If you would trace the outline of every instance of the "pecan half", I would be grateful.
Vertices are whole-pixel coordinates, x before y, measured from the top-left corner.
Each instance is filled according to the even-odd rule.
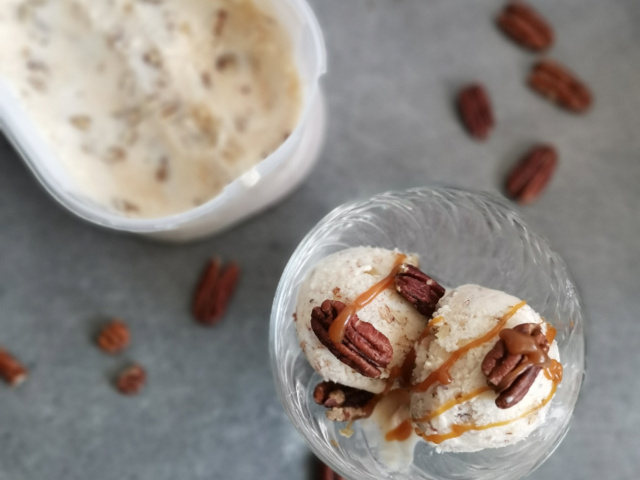
[[[100,332],[97,339],[97,344],[104,352],[112,354],[117,353],[125,349],[130,344],[130,333],[126,324],[121,319],[114,319],[104,326]]]
[[[526,354],[510,352],[507,343],[501,338],[487,354],[481,365],[481,371],[487,378],[487,384],[500,394],[495,401],[497,407],[503,409],[512,407],[521,401],[527,393],[542,369],[542,365],[532,362]],[[534,344],[545,357],[549,349],[549,344],[539,324],[529,323],[519,325],[510,330],[532,337]]]
[[[387,337],[370,324],[359,320],[358,315],[353,315],[346,328],[343,341],[339,344],[334,343],[329,336],[328,330],[332,323],[341,311],[347,306],[343,303],[338,301],[326,300],[320,305],[313,308],[311,315],[311,327],[317,337],[338,359],[366,377],[377,378],[381,375],[380,368],[385,368],[393,358],[393,349]]]
[[[576,113],[581,113],[587,110],[592,104],[592,96],[588,87],[574,74],[565,67],[559,63],[548,59],[543,59],[536,63],[533,67],[529,77],[529,84],[531,88],[543,96],[560,106]]]
[[[315,388],[313,394],[314,402],[327,408],[326,415],[329,420],[336,421],[347,421],[354,420],[366,417],[367,413],[364,407],[374,397],[373,393],[329,381],[325,381],[318,384]]]
[[[487,138],[494,125],[494,120],[491,103],[486,89],[481,84],[472,84],[461,90],[458,96],[458,108],[462,122],[471,135],[479,140],[483,140]]]
[[[536,200],[542,193],[550,181],[557,165],[558,157],[556,150],[551,145],[538,145],[531,149],[526,156],[521,159],[512,170],[507,177],[506,184],[507,195],[520,204],[527,204]]]
[[[396,275],[395,280],[396,290],[408,301],[423,315],[430,318],[435,310],[438,302],[445,292],[445,289],[434,280],[414,266],[409,264],[403,264]]]
[[[517,43],[531,50],[539,52],[547,49],[553,44],[554,38],[554,33],[552,28],[548,21],[529,5],[521,1],[517,1],[507,4],[497,19],[497,23],[504,33]]]
[[[205,325],[213,325],[219,322],[225,313],[228,304],[235,290],[240,272],[240,267],[234,262],[230,262],[223,270],[221,267],[221,261],[217,258],[213,258],[208,264],[196,290],[193,307],[193,313],[196,319],[201,323]]]
[[[4,349],[0,348],[0,375],[10,386],[15,387],[19,385],[25,381],[27,377],[27,370],[16,358]]]
[[[140,365],[134,364],[121,371],[116,380],[116,387],[123,395],[135,395],[139,393],[146,383],[146,372]]]
[[[329,467],[322,462],[318,461],[318,468],[316,478],[316,480],[347,480],[335,472]]]

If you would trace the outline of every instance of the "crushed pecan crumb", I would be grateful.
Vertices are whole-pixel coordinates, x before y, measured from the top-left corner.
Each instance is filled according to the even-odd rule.
[[[142,58],[144,62],[150,66],[157,69],[161,69],[163,65],[163,60],[160,51],[156,49],[152,49],[144,53]]]
[[[220,36],[222,33],[228,17],[227,11],[223,9],[219,9],[216,14],[213,30],[215,36]]]
[[[132,202],[126,199],[118,198],[114,198],[112,201],[114,208],[122,212],[128,213],[132,213],[139,212],[140,210],[139,206]]]
[[[168,157],[164,156],[160,158],[156,172],[155,177],[158,182],[166,182],[169,176],[169,164]]]
[[[374,397],[373,393],[329,381],[325,381],[318,384],[315,388],[313,394],[314,402],[327,408],[326,415],[329,420],[342,422],[355,420],[366,417],[368,413],[365,407]]]
[[[207,88],[211,88],[212,84],[211,74],[207,71],[203,71],[201,74],[201,80],[203,85]]]
[[[139,393],[146,384],[146,371],[139,364],[134,364],[127,367],[120,372],[116,380],[116,387],[123,395],[135,395]]]
[[[121,319],[117,318],[107,323],[101,330],[97,338],[97,344],[104,352],[112,354],[118,353],[125,349],[130,344],[130,331],[126,324]]]
[[[217,70],[222,71],[235,66],[237,63],[237,58],[235,54],[231,53],[220,54],[216,60],[216,66]]]
[[[117,146],[110,146],[106,152],[104,157],[104,161],[108,163],[115,163],[120,162],[125,160],[127,156],[126,150],[121,147]]]
[[[7,351],[0,347],[0,375],[11,387],[16,387],[25,381],[28,375],[27,370],[16,358]]]
[[[72,115],[69,120],[72,125],[81,131],[87,131],[91,127],[92,121],[91,117],[84,115]]]

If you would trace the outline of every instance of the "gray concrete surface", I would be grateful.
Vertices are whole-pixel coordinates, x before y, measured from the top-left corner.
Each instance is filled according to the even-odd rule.
[[[583,295],[588,322],[588,375],[569,435],[549,461],[530,478],[571,480],[636,479],[640,471],[640,375],[640,318],[640,3],[636,0],[542,0],[534,2],[558,27],[557,43],[552,53],[586,78],[597,96],[593,111],[582,117],[568,114],[539,99],[523,85],[526,72],[535,57],[507,42],[493,27],[492,18],[501,0],[316,0],[312,3],[324,28],[329,51],[329,74],[324,80],[330,122],[322,158],[309,181],[277,207],[213,239],[184,246],[163,245],[98,229],[71,216],[47,197],[5,140],[0,140],[0,343],[17,352],[32,371],[30,380],[14,392],[0,385],[0,480],[86,480],[307,479],[310,454],[278,403],[269,372],[267,339],[270,304],[282,269],[299,240],[325,213],[342,202],[386,190],[436,183],[498,191],[507,168],[531,143],[542,140],[556,144],[562,157],[559,170],[543,199],[521,211],[527,221],[564,256]],[[240,287],[225,322],[208,331],[192,323],[188,308],[196,274],[211,254],[237,259],[245,270]],[[475,79],[485,82],[494,98],[498,126],[487,144],[474,143],[461,129],[451,104],[458,86]],[[133,331],[133,347],[120,357],[104,356],[90,341],[99,323],[113,314],[127,319]],[[124,398],[115,393],[108,379],[128,360],[140,361],[149,371],[149,388],[137,398]]]

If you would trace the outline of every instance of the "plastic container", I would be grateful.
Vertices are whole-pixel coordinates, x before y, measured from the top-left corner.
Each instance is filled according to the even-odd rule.
[[[326,71],[326,52],[322,32],[312,10],[304,0],[268,0],[277,18],[289,31],[302,84],[303,100],[300,119],[295,129],[282,145],[260,163],[225,187],[221,193],[204,204],[179,214],[154,219],[138,219],[128,218],[97,204],[83,193],[41,137],[17,98],[0,77],[0,127],[41,183],[54,198],[77,216],[96,224],[112,229],[141,234],[166,241],[184,241],[196,239],[221,231],[275,203],[293,190],[308,174],[316,161],[322,143],[325,121],[325,112],[318,80]]]

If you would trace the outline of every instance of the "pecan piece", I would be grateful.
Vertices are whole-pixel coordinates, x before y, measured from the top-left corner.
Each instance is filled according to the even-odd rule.
[[[532,89],[561,107],[576,113],[581,113],[587,110],[592,104],[592,96],[588,87],[574,74],[565,67],[557,62],[547,59],[543,59],[536,63],[533,67],[529,77],[529,84]]]
[[[516,165],[509,174],[506,181],[506,189],[508,196],[521,204],[527,204],[536,200],[542,193],[551,179],[555,170],[558,161],[558,157],[556,151],[552,146],[546,145],[537,145],[524,157]]]
[[[320,305],[313,308],[311,315],[311,327],[320,342],[330,350],[339,360],[352,368],[362,375],[371,378],[377,378],[381,375],[380,368],[387,367],[393,357],[393,349],[387,337],[370,324],[359,320],[357,315],[353,314],[347,325],[343,341],[338,344],[334,343],[329,336],[328,330],[332,323],[341,311],[347,306],[343,303],[338,301],[326,300]]]
[[[554,38],[554,33],[552,28],[548,21],[529,5],[521,1],[518,1],[507,4],[497,19],[497,23],[504,33],[517,43],[524,47],[534,51],[539,52],[546,50],[553,44]]]
[[[434,280],[414,266],[409,264],[402,264],[398,272],[395,277],[396,290],[408,301],[423,315],[430,318],[435,310],[438,302],[445,292],[445,289]]]
[[[495,402],[497,407],[503,409],[512,407],[521,401],[529,390],[543,366],[548,360],[549,344],[539,324],[531,323],[517,325],[512,329],[505,329],[500,333],[500,338],[493,348],[486,355],[481,365],[481,371],[487,378],[487,383],[499,394]],[[504,339],[514,337],[517,341],[511,345]],[[511,331],[517,332],[516,336],[508,335]],[[537,354],[542,360],[542,364],[535,358]],[[531,340],[526,339],[531,336]]]
[[[462,122],[471,135],[479,140],[483,140],[487,138],[494,125],[494,120],[491,103],[486,89],[481,84],[472,84],[461,90],[458,96],[458,108]]]
[[[520,402],[528,392],[530,388],[533,384],[537,376],[542,369],[540,366],[532,366],[525,370],[510,387],[502,391],[495,401],[497,407],[503,409],[509,408]]]
[[[219,9],[216,14],[216,15],[213,27],[213,32],[216,37],[221,35],[228,18],[228,12],[223,9]]]
[[[123,395],[137,395],[146,383],[146,372],[139,364],[134,364],[121,371],[116,380],[116,387]]]
[[[122,320],[115,318],[103,327],[98,336],[97,341],[98,346],[105,352],[112,354],[117,353],[125,349],[130,344],[130,333],[126,324]]]
[[[25,381],[27,377],[27,370],[15,357],[5,350],[0,347],[0,376],[12,387],[16,387]]]
[[[208,264],[196,290],[193,308],[193,313],[196,319],[201,323],[205,325],[213,325],[219,322],[225,313],[228,304],[235,290],[240,272],[239,266],[234,262],[230,262],[223,270],[221,267],[221,261],[217,258],[213,258]]]
[[[335,472],[329,467],[322,462],[318,461],[318,469],[317,473],[316,480],[347,480]]]
[[[314,402],[327,408],[326,415],[329,420],[336,421],[348,421],[363,418],[368,415],[364,407],[374,397],[373,393],[329,381],[325,381],[318,384],[315,388],[313,394]]]

